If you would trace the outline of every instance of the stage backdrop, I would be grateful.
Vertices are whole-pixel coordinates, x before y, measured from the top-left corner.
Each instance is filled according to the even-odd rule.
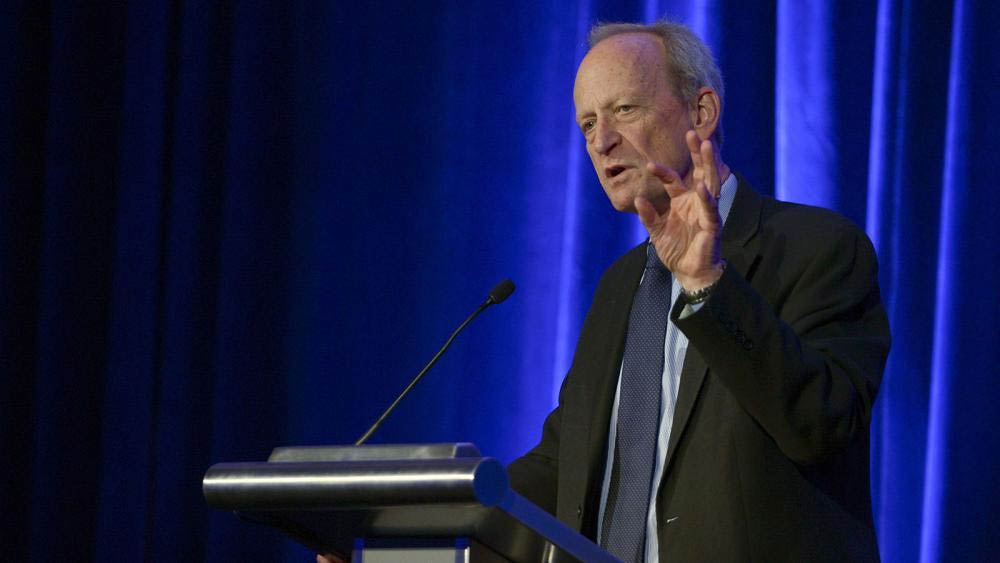
[[[374,439],[379,442],[471,441],[506,462],[533,444],[567,366],[589,297],[603,268],[642,237],[634,218],[613,213],[596,181],[573,122],[571,87],[588,28],[599,20],[651,20],[665,14],[689,23],[715,50],[727,81],[725,158],[766,194],[836,208],[866,228],[878,250],[894,342],[873,423],[873,486],[882,554],[886,561],[986,560],[997,553],[1000,393],[998,233],[998,4],[989,0],[855,2],[704,0],[681,1],[335,2],[139,1],[88,6],[26,0],[8,3],[0,15],[0,286],[0,544],[7,560],[307,560],[311,555],[272,532],[207,509],[199,490],[202,472],[214,462],[265,459],[274,445],[347,443],[355,439],[498,280],[510,276],[519,286],[513,297],[478,320]]]

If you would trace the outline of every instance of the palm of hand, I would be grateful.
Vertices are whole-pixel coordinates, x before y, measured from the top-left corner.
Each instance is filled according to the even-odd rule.
[[[656,248],[661,261],[678,278],[696,278],[712,270],[718,259],[718,209],[712,209],[716,216],[715,220],[706,214],[697,192],[693,189],[689,189],[684,192],[671,198],[669,212],[656,220],[649,228],[650,239]]]
[[[660,180],[669,202],[655,203],[642,196],[636,198],[635,206],[660,259],[686,290],[695,290],[711,284],[721,276],[722,266],[720,244],[721,220],[718,208],[718,198],[721,190],[720,167],[725,168],[716,158],[713,144],[709,141],[700,141],[694,131],[688,131],[687,140],[691,153],[692,171],[688,186],[675,171],[656,163],[647,164],[647,171]]]

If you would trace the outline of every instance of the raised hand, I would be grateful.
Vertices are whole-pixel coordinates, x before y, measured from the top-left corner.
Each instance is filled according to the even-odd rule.
[[[722,223],[718,208],[718,199],[721,187],[721,177],[729,169],[717,159],[714,146],[710,140],[700,140],[695,131],[687,131],[686,139],[691,155],[692,167],[686,182],[674,170],[654,162],[647,163],[647,171],[660,180],[669,199],[658,205],[644,196],[637,196],[634,203],[640,218],[647,231],[660,259],[689,293],[713,284],[721,275],[724,267],[720,254],[720,243]]]

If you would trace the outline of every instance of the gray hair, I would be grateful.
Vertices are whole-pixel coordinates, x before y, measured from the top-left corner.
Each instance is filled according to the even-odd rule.
[[[724,85],[721,73],[709,48],[689,28],[682,24],[662,20],[649,25],[632,23],[599,23],[590,30],[588,41],[591,48],[601,41],[615,35],[630,33],[645,33],[654,35],[660,38],[665,48],[667,64],[666,75],[675,95],[686,104],[693,103],[699,89],[704,86],[712,88],[717,94],[722,106],[724,99]],[[713,136],[721,148],[723,138],[721,119]]]

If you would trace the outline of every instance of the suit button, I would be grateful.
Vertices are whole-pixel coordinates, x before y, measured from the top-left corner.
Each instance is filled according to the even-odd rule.
[[[582,516],[582,507],[580,506],[579,505],[576,509],[576,515],[579,520]]]

